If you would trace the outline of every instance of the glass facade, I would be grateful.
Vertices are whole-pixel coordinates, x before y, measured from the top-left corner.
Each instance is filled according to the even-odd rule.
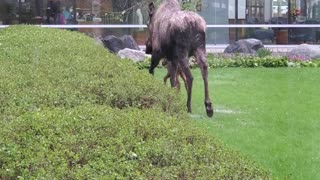
[[[202,4],[201,5],[202,7],[200,12],[197,12],[206,20],[207,24],[228,24],[228,1],[222,0],[214,0],[216,1],[208,0],[202,0]],[[213,29],[215,28],[211,28],[207,30],[207,43],[212,44],[226,44],[229,40],[229,32],[228,28],[221,28]]]
[[[141,0],[0,0],[0,25],[23,24],[60,24],[75,25],[128,24],[146,24],[147,18],[147,1]],[[198,13],[203,16],[209,25],[220,24],[286,24],[319,24],[320,20],[320,0],[201,0],[197,7]],[[266,44],[288,44],[311,43],[317,43],[320,39],[320,32],[319,28],[209,28],[207,35],[208,44],[227,44],[242,38],[256,38],[261,40]],[[145,29],[138,28],[134,29],[128,28],[111,29],[107,28],[94,29],[84,28],[76,29],[92,36],[107,35],[111,34],[115,35],[132,34],[139,44],[143,44],[146,34]]]

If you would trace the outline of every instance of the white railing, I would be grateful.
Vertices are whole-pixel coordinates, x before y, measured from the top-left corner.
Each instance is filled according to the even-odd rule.
[[[320,28],[320,24],[216,24],[214,25],[210,24],[206,26],[208,29],[215,28]],[[66,29],[77,28],[86,28],[90,29],[99,28],[107,28],[105,29],[112,28],[147,28],[147,25],[125,24],[105,24],[101,25],[97,24],[98,25],[34,25],[37,26],[47,28],[62,28]],[[223,49],[228,46],[225,44],[207,44],[207,48],[212,49]],[[295,46],[296,45],[265,45],[266,47],[271,48],[285,48],[289,49]],[[0,25],[0,29],[9,27],[11,25]],[[146,47],[141,45],[142,49]]]

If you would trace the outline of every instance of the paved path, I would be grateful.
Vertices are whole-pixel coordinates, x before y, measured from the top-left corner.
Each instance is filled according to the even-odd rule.
[[[298,46],[296,45],[264,45],[264,47],[270,49],[273,53],[277,53],[284,54],[289,52],[292,48]],[[227,44],[220,44],[218,45],[207,45],[207,53],[223,53],[224,49],[229,45]],[[145,48],[145,46],[140,46],[140,47],[143,51]],[[317,46],[320,48],[320,44],[314,45]]]

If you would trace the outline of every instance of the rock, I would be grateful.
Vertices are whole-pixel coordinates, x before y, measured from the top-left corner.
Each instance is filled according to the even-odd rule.
[[[126,48],[122,50],[121,49],[118,53],[118,56],[122,59],[130,59],[134,61],[135,62],[143,61],[148,57],[145,53],[145,52],[139,50],[135,50],[127,48]]]
[[[133,37],[130,35],[125,35],[119,38],[115,36],[111,35],[112,36],[107,36],[101,39],[101,40],[106,48],[108,48],[111,52],[116,53],[117,53],[121,50],[127,48],[136,50],[140,50],[139,46],[138,45],[135,41]]]
[[[251,38],[249,39],[242,39],[235,42],[229,45],[224,51],[224,53],[256,53],[257,50],[264,47],[264,46],[260,39],[259,41],[258,39]]]
[[[291,59],[305,60],[316,59],[320,58],[320,50],[319,46],[306,44],[301,44],[291,49],[288,53],[288,57]]]

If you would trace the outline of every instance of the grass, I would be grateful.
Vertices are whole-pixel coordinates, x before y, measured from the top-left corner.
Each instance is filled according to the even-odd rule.
[[[198,124],[215,136],[223,140],[227,146],[239,151],[272,172],[273,177],[284,179],[320,179],[320,174],[318,171],[320,168],[320,123],[319,119],[320,99],[320,71],[315,68],[256,68],[252,69],[246,68],[223,68],[221,69],[210,69],[209,76],[210,94],[215,106],[216,112],[213,119],[206,118],[203,102],[203,84],[199,69],[193,70],[194,80],[193,97],[192,101],[193,113],[199,116]],[[158,74],[159,78],[164,74],[165,70],[159,70]]]

